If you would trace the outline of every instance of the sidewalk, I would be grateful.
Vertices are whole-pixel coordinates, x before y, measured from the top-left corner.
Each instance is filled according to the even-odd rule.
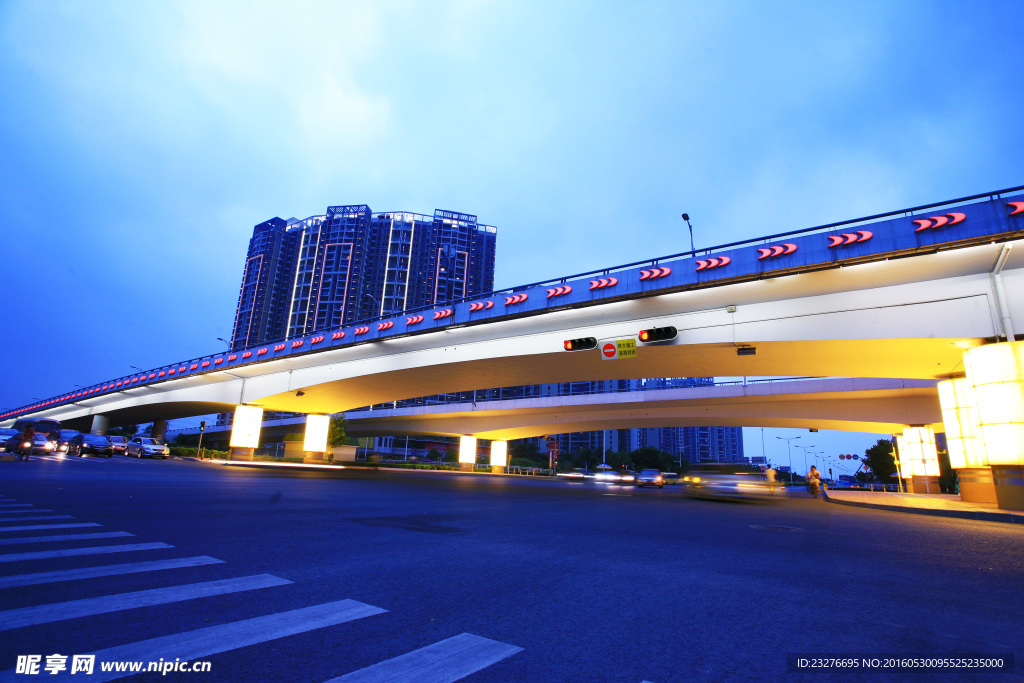
[[[908,513],[1020,524],[1024,525],[1024,512],[1001,510],[993,504],[962,502],[959,495],[937,494],[918,494],[860,491],[829,491],[827,493],[827,501],[836,504],[885,510]]]

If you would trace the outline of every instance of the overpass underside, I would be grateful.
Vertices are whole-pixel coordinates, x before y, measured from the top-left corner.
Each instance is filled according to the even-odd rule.
[[[738,385],[728,385],[623,393],[549,397],[354,412],[346,415],[349,436],[408,435],[458,436],[469,433],[485,439],[509,440],[558,433],[656,427],[695,426],[783,427],[898,434],[906,424],[922,424],[942,431],[942,416],[934,381],[835,378]]]

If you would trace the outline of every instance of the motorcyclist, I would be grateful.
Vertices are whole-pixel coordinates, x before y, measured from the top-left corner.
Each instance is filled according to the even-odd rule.
[[[24,429],[21,436],[21,445],[19,448],[19,459],[28,460],[34,446],[34,442],[36,433],[32,425],[28,424]],[[26,441],[28,444],[27,449],[24,445]]]

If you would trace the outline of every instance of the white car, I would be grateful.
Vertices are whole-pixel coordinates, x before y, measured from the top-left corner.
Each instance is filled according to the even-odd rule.
[[[127,451],[127,456],[146,457],[160,457],[166,460],[170,454],[169,447],[161,440],[148,437],[137,437],[128,442]]]

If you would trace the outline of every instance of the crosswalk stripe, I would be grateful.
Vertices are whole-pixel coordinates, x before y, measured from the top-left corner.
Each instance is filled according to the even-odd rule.
[[[172,548],[172,545],[159,542],[152,543],[132,544],[109,546],[102,546],[82,548],[7,554],[0,555],[0,563],[24,561],[29,560],[58,558],[63,557],[98,554]]]
[[[0,578],[0,589],[50,583],[62,582],[151,571],[191,567],[225,562],[205,555],[185,558],[128,563],[17,575]]]
[[[100,662],[131,661],[194,661],[211,655],[388,612],[386,610],[353,600],[347,599],[313,606],[141,641],[94,652],[96,664],[93,674],[88,677],[89,683],[98,683],[129,676],[131,672],[100,671]],[[82,676],[65,673],[57,676],[47,675],[46,681],[78,681]],[[0,680],[16,680],[13,669],[0,673]]]
[[[134,534],[117,530],[116,532],[104,532],[81,534],[72,534],[16,538],[10,538],[0,539],[0,545],[12,545],[30,543],[38,543],[62,541],[85,540],[104,538],[127,537],[134,536]]]
[[[33,525],[20,526],[0,527],[0,532],[34,530],[60,529],[69,528],[98,527],[103,525],[96,523],[69,523],[65,524],[55,524]]]
[[[0,510],[0,515],[7,514],[24,514],[42,512],[52,512],[52,510],[44,509],[20,510],[8,510]]]
[[[213,596],[291,584],[291,581],[268,574],[257,575],[124,593],[51,604],[0,611],[0,631],[8,630],[90,616]]]
[[[0,519],[0,522],[16,522],[44,520],[65,519],[73,519],[73,516],[69,515],[53,515],[51,516],[45,516],[27,517]],[[0,526],[0,530],[4,530],[4,527]],[[34,510],[30,512],[38,512]]]
[[[433,683],[450,683],[461,679],[523,650],[519,647],[467,633],[463,633],[442,641],[333,679],[326,683],[391,683],[425,681]]]

